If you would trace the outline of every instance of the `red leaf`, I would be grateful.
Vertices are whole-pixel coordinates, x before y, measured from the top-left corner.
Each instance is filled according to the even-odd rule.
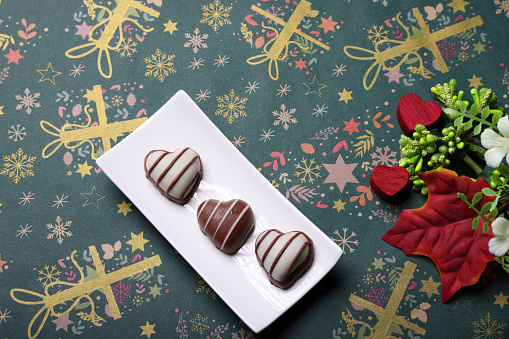
[[[36,24],[34,23],[31,23],[29,26],[28,24],[27,31],[29,31],[36,27]]]
[[[276,158],[281,156],[283,154],[281,153],[276,151],[272,151],[270,154],[271,157]]]
[[[271,162],[265,162],[263,165],[263,167],[267,167],[271,165],[273,163]]]
[[[344,140],[342,140],[342,141],[335,145],[333,149],[333,153],[335,153],[342,149],[340,148],[345,148],[345,150],[348,150],[348,145],[346,141]]]
[[[285,166],[286,162],[286,161],[283,154],[282,153],[279,159],[282,166]]]
[[[458,192],[464,193],[470,202],[476,193],[489,186],[485,179],[481,178],[474,182],[469,177],[460,177],[453,171],[443,169],[428,172],[420,175],[421,179],[425,182],[428,188],[429,195],[427,203],[420,208],[411,210],[403,210],[397,222],[382,238],[386,242],[401,249],[408,255],[417,254],[427,256],[433,260],[439,269],[441,277],[442,303],[447,302],[461,287],[476,284],[487,263],[494,260],[494,256],[489,253],[488,242],[494,236],[491,230],[483,235],[483,228],[484,220],[481,219],[479,227],[475,230],[471,230],[473,219],[478,215],[457,197]],[[485,196],[476,206],[478,210],[486,203],[495,198]]]
[[[257,26],[258,24],[257,22],[252,19],[251,18],[255,15],[251,14],[249,15],[248,15],[244,18],[246,22],[253,26]]]
[[[330,206],[326,204],[322,204],[321,201],[322,200],[319,200],[316,205],[318,208],[327,208]]]

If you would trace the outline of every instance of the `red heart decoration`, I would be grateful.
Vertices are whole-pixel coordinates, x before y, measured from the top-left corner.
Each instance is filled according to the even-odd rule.
[[[383,200],[389,202],[395,202],[399,200],[404,196],[409,178],[409,173],[405,168],[398,166],[391,167],[383,165],[379,165],[374,168],[370,177],[370,185],[374,192]]]
[[[398,103],[397,112],[397,117],[399,124],[405,135],[409,136],[413,132],[415,125],[420,124],[424,125],[427,128],[437,122],[441,116],[442,111],[440,105],[433,101],[423,101],[417,94],[409,93],[403,96]]]

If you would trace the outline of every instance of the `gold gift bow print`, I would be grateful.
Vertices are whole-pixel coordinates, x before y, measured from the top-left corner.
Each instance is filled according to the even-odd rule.
[[[147,117],[133,119],[131,120],[116,122],[110,124],[107,122],[106,111],[102,94],[102,87],[96,84],[90,92],[87,88],[87,92],[83,97],[87,98],[87,103],[91,101],[96,102],[96,109],[98,117],[98,126],[91,126],[91,119],[88,110],[89,105],[85,106],[84,110],[88,120],[87,124],[83,125],[66,123],[59,129],[50,123],[44,120],[40,122],[41,128],[49,134],[58,137],[46,145],[42,152],[43,158],[48,158],[58,150],[63,145],[68,149],[73,149],[78,147],[84,143],[89,143],[92,149],[91,153],[92,159],[96,160],[94,145],[90,139],[97,138],[102,138],[104,153],[111,149],[111,139],[116,142],[117,137],[121,136],[126,132],[131,132],[147,120]]]
[[[431,33],[417,7],[412,10],[422,32],[422,36],[414,40],[410,40],[410,36],[404,41],[386,39],[379,41],[375,44],[375,50],[373,51],[364,48],[353,46],[345,46],[344,51],[346,55],[353,59],[360,60],[375,60],[365,73],[363,80],[363,85],[366,90],[370,90],[376,81],[382,67],[386,70],[392,70],[400,66],[411,54],[418,55],[416,51],[423,47],[429,48],[437,62],[442,73],[448,72],[448,68],[436,44],[439,41],[472,28],[483,24],[482,18],[477,16],[455,24],[432,33]],[[385,62],[402,55],[402,59],[396,66],[390,67],[385,66]],[[381,51],[378,50],[379,45],[387,42],[395,43],[399,45]],[[368,86],[367,81],[369,74],[376,68],[375,75]],[[364,56],[356,56],[351,54],[350,50],[363,52]],[[422,67],[422,60],[419,55],[419,59]]]
[[[275,37],[268,42],[267,43],[264,48],[264,53],[248,58],[247,63],[251,65],[257,65],[269,61],[269,67],[268,69],[270,77],[274,80],[279,79],[278,62],[286,58],[288,51],[288,46],[292,43],[299,45],[296,41],[290,41],[293,34],[297,34],[328,51],[329,47],[299,30],[297,28],[302,20],[305,16],[314,17],[318,16],[318,11],[314,10],[311,10],[311,3],[305,0],[302,0],[295,9],[288,22],[286,22],[254,5],[250,8],[267,18],[283,26],[283,30],[279,33],[276,29],[268,27],[262,23],[262,27],[271,29],[276,33]],[[273,66],[275,70],[275,74],[272,74]]]
[[[103,6],[97,5],[92,0],[84,0],[85,5],[87,5],[89,14],[92,13],[95,18],[95,9],[103,9],[108,15],[108,17],[94,26],[90,31],[88,37],[91,42],[71,48],[64,53],[68,58],[75,59],[84,57],[99,49],[97,64],[100,74],[106,78],[110,78],[112,74],[112,65],[109,50],[116,50],[121,44],[123,40],[123,34],[122,25],[124,21],[128,21],[134,24],[144,32],[151,32],[153,28],[147,29],[143,28],[137,21],[129,18],[123,18],[129,8],[133,7],[150,15],[158,18],[160,13],[134,0],[120,0],[114,12]],[[107,25],[98,40],[93,37],[93,32],[104,25]],[[108,74],[103,71],[101,63],[103,53],[105,53],[108,66]],[[117,30],[119,31],[119,40],[114,46],[110,46],[109,44],[114,35]],[[75,55],[74,52],[81,53]]]
[[[102,319],[95,314],[93,300],[87,294],[102,288],[105,295],[114,320],[121,318],[121,314],[110,285],[114,283],[154,267],[160,265],[161,261],[159,255],[157,255],[123,268],[106,274],[95,246],[90,246],[89,248],[98,277],[85,282],[83,272],[77,263],[74,259],[75,251],[71,254],[72,261],[79,271],[81,276],[79,283],[71,283],[59,281],[53,282],[47,285],[44,290],[44,295],[39,293],[19,288],[15,288],[10,291],[11,298],[20,304],[29,305],[44,305],[34,316],[29,324],[27,332],[30,339],[34,339],[38,336],[45,324],[49,315],[60,317],[72,311],[82,298],[86,298],[90,302],[91,312],[89,315],[94,319],[94,324],[100,326],[98,319]],[[66,311],[60,313],[55,311],[55,306],[76,298],[76,299]],[[72,287],[54,294],[50,295],[48,290],[55,285],[67,285]],[[41,300],[22,300],[14,294],[22,293]],[[35,323],[42,314],[42,319],[35,333],[31,332]]]

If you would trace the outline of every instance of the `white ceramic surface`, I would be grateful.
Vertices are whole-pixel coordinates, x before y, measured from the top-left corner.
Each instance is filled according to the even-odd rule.
[[[327,274],[343,254],[341,249],[275,189],[243,155],[239,152],[184,91],[179,91],[157,112],[141,126],[113,148],[98,159],[97,163],[105,173],[223,300],[254,332],[259,332],[272,323],[302,297]],[[275,228],[285,232],[296,230],[304,231],[314,242],[315,256],[311,266],[289,289],[283,290],[271,285],[265,273],[258,263],[255,254],[255,240],[263,230]],[[203,166],[203,179],[190,203],[182,206],[168,200],[145,177],[143,162],[146,154],[153,149],[174,150],[187,145],[200,155]],[[201,202],[211,198],[222,200],[240,198],[251,204],[256,220],[255,231],[235,256],[228,255],[215,248],[211,241],[202,233],[197,222],[196,211]]]

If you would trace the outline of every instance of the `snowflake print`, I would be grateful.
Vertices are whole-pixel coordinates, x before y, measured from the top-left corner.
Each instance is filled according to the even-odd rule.
[[[385,303],[389,300],[389,296],[385,293],[385,289],[384,287],[380,287],[370,286],[370,287],[369,291],[364,294],[364,297],[371,302],[378,306],[383,307],[384,307]]]
[[[118,95],[114,95],[112,99],[112,105],[117,107],[121,106],[123,102],[123,98],[122,97]]]
[[[194,31],[194,36],[189,33],[185,33],[185,36],[189,41],[184,44],[184,47],[193,47],[193,52],[196,53],[199,51],[199,48],[208,48],[207,44],[203,42],[210,36],[208,34],[204,34],[200,35],[200,31],[197,27]]]
[[[485,317],[477,321],[471,322],[474,327],[474,331],[475,335],[474,335],[473,339],[496,339],[500,338],[500,339],[504,337],[504,329],[506,325],[505,323],[500,323],[497,321],[492,319],[491,313],[487,313]]]
[[[219,0],[215,0],[208,5],[202,5],[203,15],[202,19],[201,19],[200,23],[205,23],[212,27],[213,30],[217,32],[219,28],[224,25],[231,25],[231,22],[229,18],[232,7],[230,6],[225,7],[225,6],[221,4]]]
[[[30,204],[32,199],[33,200],[36,198],[32,197],[36,194],[29,191],[28,195],[23,192],[23,197],[19,197],[20,201],[18,204],[23,204],[23,207],[26,203]]]
[[[237,138],[238,137],[234,137],[234,140],[230,142],[235,146],[235,147],[240,148],[242,144],[246,143],[245,142],[244,139],[246,138],[244,137],[240,136]]]
[[[444,39],[437,43],[437,46],[441,54],[445,59],[449,59],[452,55],[456,55],[457,53],[455,49],[456,42],[452,42],[447,39]]]
[[[0,175],[8,175],[8,177],[13,178],[13,180],[16,184],[23,178],[30,176],[34,176],[33,169],[33,163],[37,158],[34,156],[27,156],[20,147],[16,152],[9,155],[3,157],[4,164],[4,168],[0,173]]]
[[[295,164],[296,168],[295,176],[299,177],[301,181],[301,183],[306,181],[310,183],[313,183],[316,178],[320,177],[320,172],[321,166],[319,165],[315,165],[316,162],[314,158],[309,161],[309,164],[307,163],[308,159],[302,159],[300,163]],[[301,178],[300,175],[304,175]]]
[[[263,134],[260,135],[261,137],[260,141],[266,142],[268,139],[270,142],[271,137],[275,136],[273,135],[274,131],[270,129],[267,131],[266,132],[264,128],[263,130]]]
[[[7,322],[7,318],[9,318],[12,316],[8,315],[12,312],[7,309],[6,308],[4,312],[0,311],[0,323],[5,322]]]
[[[380,147],[376,147],[376,151],[372,153],[371,152],[372,161],[372,165],[375,166],[380,165],[384,165],[389,166],[394,165],[398,162],[396,158],[396,153],[395,151],[391,151],[389,146],[385,146],[383,149]]]
[[[43,269],[39,270],[38,274],[39,274],[37,281],[42,283],[43,287],[53,282],[58,282],[60,281],[59,277],[61,272],[57,270],[56,266],[51,266],[51,268],[47,265],[45,265]]]
[[[206,99],[210,97],[209,94],[211,93],[208,89],[203,92],[201,89],[200,92],[195,99],[196,101],[197,99],[199,103],[200,102],[203,100],[206,101]]]
[[[331,241],[332,240],[337,243],[341,247],[343,251],[345,251],[345,247],[348,247],[350,253],[354,252],[355,248],[353,248],[354,244],[356,247],[358,244],[358,240],[352,240],[352,238],[356,236],[356,232],[350,232],[350,235],[347,236],[348,230],[348,228],[343,228],[343,232],[342,236],[339,232],[339,230],[335,230],[334,233],[338,238],[331,237]]]
[[[81,75],[81,72],[84,72],[84,65],[79,64],[79,66],[77,66],[73,65],[73,69],[70,70],[71,73],[68,75],[75,77]]]
[[[125,283],[121,280],[110,286],[112,287],[111,288],[115,297],[115,300],[120,304],[121,304],[125,301],[131,298],[131,285]]]
[[[271,5],[270,10],[267,11],[268,13],[273,15],[273,16],[281,19],[283,18],[285,14],[283,11],[281,6],[279,6]],[[277,25],[277,22],[273,21],[270,19],[268,19],[268,23]]]
[[[208,317],[200,316],[200,314],[197,314],[197,316],[189,321],[191,324],[191,331],[196,332],[200,332],[198,333],[202,334],[211,327],[208,324]]]
[[[241,98],[235,94],[235,92],[232,88],[229,93],[221,97],[217,97],[218,104],[218,108],[215,113],[215,115],[221,115],[228,120],[230,124],[237,118],[247,116],[245,111],[244,111],[247,98]]]
[[[500,8],[497,8],[496,13],[497,14],[499,14],[504,13],[507,18],[509,18],[509,0],[494,0],[494,4],[495,4]]]
[[[282,124],[284,129],[288,130],[290,122],[291,123],[297,123],[297,119],[292,115],[297,111],[295,110],[297,109],[293,108],[288,111],[286,106],[283,103],[280,108],[281,112],[275,111],[272,112],[273,116],[277,117],[273,124],[275,126]]]
[[[58,195],[56,196],[57,200],[54,200],[53,203],[52,207],[56,207],[58,209],[59,207],[63,206],[63,204],[68,202],[69,201],[65,200],[66,198],[67,200],[68,196],[64,196],[64,194],[63,193],[62,195],[59,199]]]
[[[24,226],[20,225],[20,229],[15,232],[17,232],[16,237],[20,236],[20,239],[24,237],[22,236],[27,236],[28,238],[28,233],[30,233],[33,231],[29,229],[32,228],[32,225],[29,226],[27,223],[26,226]]]
[[[469,56],[469,54],[465,52],[462,52],[458,54],[458,58],[460,61],[464,61],[468,60]]]
[[[367,274],[362,278],[364,279],[362,279],[365,284],[368,285],[372,284],[374,279],[373,279],[372,275],[368,274]]]
[[[55,224],[50,223],[46,225],[50,232],[47,237],[47,239],[52,239],[56,237],[59,244],[63,243],[63,238],[72,236],[72,232],[68,231],[68,227],[70,227],[72,223],[72,221],[66,221],[63,225],[62,222],[62,218],[59,216],[57,216]]]
[[[385,40],[387,37],[388,31],[387,31],[382,27],[384,26],[379,26],[373,25],[373,27],[368,30],[368,39],[375,45],[377,42]]]
[[[115,50],[116,51],[123,57],[125,56],[130,57],[137,51],[136,49],[137,43],[132,40],[132,38],[128,37],[130,38],[124,38],[122,41]]]
[[[223,66],[227,63],[229,63],[229,61],[226,61],[231,57],[227,57],[225,54],[222,58],[219,54],[218,56],[218,59],[215,59],[215,63],[212,65],[216,65],[217,67],[222,66]]]
[[[143,59],[146,64],[147,72],[146,70],[145,76],[150,76],[157,77],[162,83],[167,75],[176,73],[173,62],[175,55],[171,55],[169,56],[157,49],[155,53],[149,57]]]
[[[15,126],[17,127],[11,126],[11,127],[8,131],[9,138],[15,142],[23,140],[26,135],[26,131],[25,127],[19,125],[19,124]]]
[[[246,331],[246,330],[242,328],[237,332],[232,333],[232,339],[247,339],[254,338],[254,333],[250,331]]]
[[[315,115],[317,118],[320,114],[321,117],[323,114],[323,113],[327,113],[327,106],[323,105],[320,107],[317,103],[317,108],[313,109],[313,111],[312,115]]]
[[[199,69],[200,66],[204,66],[203,65],[204,60],[201,58],[200,57],[197,61],[195,57],[194,59],[193,57],[194,61],[191,61],[190,64],[192,65],[188,66],[188,68],[192,68],[194,70],[195,68]]]
[[[24,96],[19,95],[15,95],[15,97],[20,103],[16,106],[16,110],[18,110],[25,109],[25,110],[27,114],[31,114],[32,110],[32,108],[37,108],[41,107],[41,104],[35,100],[38,99],[40,95],[40,93],[33,93],[32,95],[30,91],[27,87],[24,92]]]
[[[135,296],[133,299],[133,304],[138,307],[139,306],[144,302],[144,299],[140,296]]]
[[[277,90],[277,92],[276,96],[278,96],[282,97],[284,95],[288,95],[288,92],[292,92],[291,91],[290,89],[291,85],[285,84],[284,87],[282,85],[278,85],[280,86],[280,89]]]
[[[247,83],[250,85],[245,87],[246,89],[245,93],[247,93],[251,94],[256,92],[256,89],[259,89],[258,84],[259,86],[259,82],[255,81],[253,83],[249,82]]]
[[[10,67],[5,67],[5,69],[4,67],[0,73],[0,84],[2,84],[8,76],[9,75],[9,71]]]
[[[333,74],[331,75],[338,77],[339,75],[343,75],[343,72],[346,72],[346,65],[341,64],[341,66],[337,66],[336,64],[334,69],[333,70]]]

